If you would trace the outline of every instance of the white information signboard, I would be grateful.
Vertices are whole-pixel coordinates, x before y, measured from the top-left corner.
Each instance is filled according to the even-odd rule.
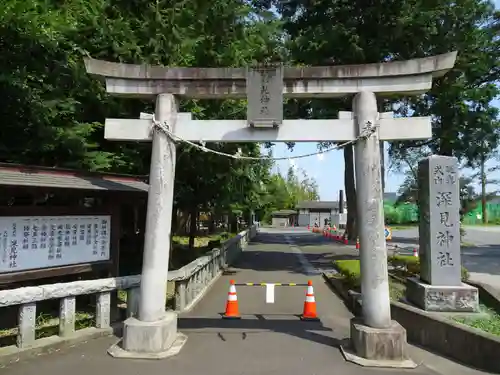
[[[111,216],[95,216],[80,216],[0,217],[0,273],[25,271],[35,269],[56,267],[82,263],[110,260],[110,230]]]

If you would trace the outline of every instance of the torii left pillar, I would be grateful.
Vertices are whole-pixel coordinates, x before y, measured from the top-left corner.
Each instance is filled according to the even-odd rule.
[[[176,149],[174,141],[158,128],[152,127],[152,153],[150,169],[148,201],[145,237],[138,317],[131,317],[124,321],[122,342],[108,349],[109,354],[115,357],[128,358],[164,358],[178,354],[188,337],[177,331],[177,313],[170,311],[166,312],[166,303],[172,215],[175,172]],[[173,130],[177,120],[177,112],[178,104],[173,94],[159,94],[156,100],[155,119]]]

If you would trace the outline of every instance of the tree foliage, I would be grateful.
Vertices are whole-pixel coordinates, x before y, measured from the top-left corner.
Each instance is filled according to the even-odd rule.
[[[281,209],[294,209],[299,201],[318,200],[319,196],[318,187],[316,181],[308,176],[304,171],[300,171],[302,176],[298,175],[297,171],[290,166],[285,177],[279,173],[271,174],[263,186],[263,204],[258,212],[260,218],[266,222],[270,221],[271,213]]]
[[[489,159],[499,140],[498,110],[490,103],[499,93],[498,82],[500,67],[499,13],[489,0],[434,1],[414,0],[328,0],[253,0],[175,1],[115,0],[3,0],[0,12],[0,93],[3,99],[1,104],[0,161],[92,170],[148,174],[151,145],[105,141],[103,135],[103,122],[106,117],[137,118],[139,112],[154,111],[153,102],[112,98],[106,94],[104,84],[86,73],[83,63],[84,56],[113,61],[171,66],[229,67],[276,60],[305,65],[357,64],[416,58],[458,50],[456,67],[444,77],[436,78],[432,89],[424,95],[388,97],[380,101],[380,110],[394,109],[401,116],[433,116],[433,139],[425,141],[391,143],[391,156],[397,163],[418,155],[421,149],[440,154],[455,155],[468,166],[478,167],[483,158]],[[177,160],[175,205],[178,210],[190,211],[223,209],[243,212],[287,208],[299,199],[317,197],[317,187],[301,178],[294,179],[271,174],[272,163],[266,161],[254,162],[224,158],[179,144]],[[245,102],[236,100],[221,101],[183,100],[180,108],[201,119],[240,119],[245,117]],[[288,100],[285,106],[287,116],[303,118],[335,118],[338,110],[351,110],[350,98],[338,100],[315,99],[306,101]],[[352,148],[347,146],[344,150],[346,193],[349,207],[354,208],[356,200],[354,181]],[[246,155],[256,156],[261,154],[261,145],[216,143],[207,147],[232,154],[240,147]],[[351,235],[355,236],[354,209],[350,209],[349,225]]]
[[[168,66],[198,66],[209,67],[244,66],[282,53],[278,20],[271,12],[258,11],[244,1],[232,0],[177,2],[158,0],[153,2],[141,0],[122,1],[100,0],[29,0],[25,1],[5,0],[0,11],[0,41],[3,53],[0,57],[0,92],[2,96],[0,161],[56,167],[68,167],[99,171],[145,174],[149,173],[150,144],[111,142],[104,140],[103,123],[106,117],[137,118],[140,112],[154,111],[153,102],[112,98],[106,94],[103,83],[86,73],[82,58],[88,56],[109,61],[156,64]],[[260,181],[266,178],[272,165],[268,162],[252,162],[221,157],[178,144],[175,190],[175,205],[177,209],[191,211],[219,209],[249,211],[261,205]],[[182,111],[190,111],[198,119],[227,119],[244,118],[246,111],[244,101],[218,101],[184,100],[180,103]],[[241,148],[245,156],[260,156],[260,146],[256,144],[220,144],[207,144],[212,149],[232,154]]]

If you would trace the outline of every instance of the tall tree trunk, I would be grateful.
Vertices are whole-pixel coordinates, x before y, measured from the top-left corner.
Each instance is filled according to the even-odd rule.
[[[480,170],[481,176],[480,175],[481,182],[481,198],[482,218],[482,222],[485,224],[489,223],[488,222],[487,204],[486,193],[486,188],[487,180],[486,182],[485,164],[485,160],[484,155],[485,154],[481,155],[481,167],[480,165],[481,171]]]
[[[194,249],[196,233],[197,233],[197,225],[198,207],[195,205],[193,205],[190,210],[190,219],[189,240],[189,249],[192,250]]]
[[[230,213],[229,220],[229,232],[232,233],[237,233],[238,231],[238,223],[236,214]]]
[[[440,136],[439,149],[437,154],[445,156],[453,156],[453,143],[449,140],[456,139],[458,135],[452,130],[448,124],[452,123],[453,119],[443,116],[441,119],[441,132]]]
[[[189,218],[189,212],[184,209],[183,210],[179,210],[178,215],[179,215],[178,220],[177,230],[176,234],[181,235],[186,235],[187,231],[187,227]]]
[[[354,169],[354,158],[353,149],[351,145],[344,147],[344,157],[345,169],[344,174],[347,205],[347,219],[346,228],[349,240],[355,240],[357,237],[356,214],[357,208],[357,201],[355,184]]]
[[[213,212],[211,212],[209,218],[208,228],[209,234],[214,233],[215,231],[215,213]]]
[[[173,208],[171,231],[173,233],[177,233],[178,231],[178,209],[175,205]]]

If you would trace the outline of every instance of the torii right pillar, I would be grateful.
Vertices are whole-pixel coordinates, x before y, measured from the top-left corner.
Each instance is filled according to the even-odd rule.
[[[358,231],[360,246],[361,285],[362,297],[362,317],[356,317],[351,320],[350,328],[351,344],[350,348],[341,347],[346,360],[365,366],[415,368],[416,364],[408,358],[406,330],[397,322],[391,319],[387,261],[387,252],[384,231],[383,188],[382,184],[380,146],[378,126],[385,115],[378,112],[376,95],[369,91],[361,91],[355,95],[353,102],[353,119],[358,135],[367,134],[367,136],[359,138],[355,145],[355,170],[357,197],[357,219],[360,224]],[[367,133],[370,128],[374,130]]]

